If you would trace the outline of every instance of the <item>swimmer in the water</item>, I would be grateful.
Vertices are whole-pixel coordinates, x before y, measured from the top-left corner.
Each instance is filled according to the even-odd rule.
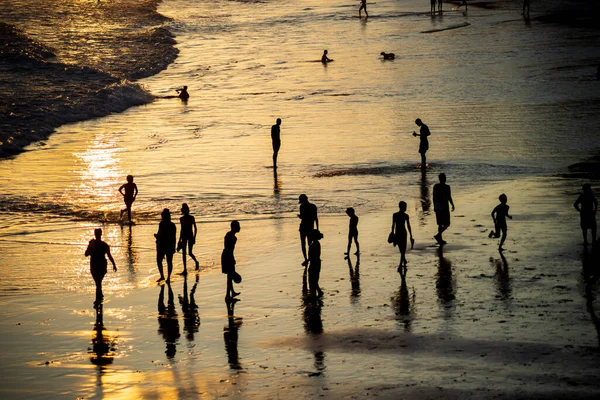
[[[335,60],[327,58],[328,50],[324,50],[324,52],[322,56],[321,61],[324,65],[325,64],[329,62],[333,62]]]
[[[393,53],[389,53],[381,52],[380,55],[382,55],[384,60],[394,60],[395,58],[395,54]]]
[[[187,91],[187,86],[182,86],[184,87],[180,89],[176,89],[177,94],[178,92],[178,97],[183,100],[187,100],[190,97],[188,92]]]

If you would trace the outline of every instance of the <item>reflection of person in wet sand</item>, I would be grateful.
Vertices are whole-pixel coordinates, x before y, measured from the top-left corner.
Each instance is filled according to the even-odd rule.
[[[361,4],[359,10],[359,19],[361,16],[361,11],[364,10],[365,12],[366,17],[368,18],[367,5],[367,0],[361,0]]]
[[[324,52],[321,58],[321,62],[324,64],[328,64],[326,63],[331,62],[335,61],[333,59],[329,59],[327,55],[328,54],[328,50],[324,50]]]
[[[420,119],[416,119],[415,124],[420,127],[420,133],[417,134],[414,130],[413,135],[414,137],[419,136],[420,138],[419,152],[421,155],[421,169],[425,169],[427,167],[426,158],[426,153],[429,147],[428,136],[432,135],[427,125],[423,123]]]
[[[222,252],[221,259],[222,273],[227,274],[226,302],[234,298],[232,297],[238,296],[241,292],[235,292],[233,286],[234,278],[238,275],[235,269],[236,263],[234,255],[235,246],[237,241],[236,233],[240,232],[241,227],[238,221],[234,220],[230,225],[231,230],[224,236],[224,248]]]
[[[442,172],[439,176],[439,183],[434,185],[433,190],[433,194],[434,210],[436,214],[436,220],[438,227],[438,234],[433,236],[440,245],[446,244],[442,236],[443,232],[450,226],[450,210],[448,204],[452,205],[452,211],[454,211],[455,207],[452,199],[450,186],[446,184],[446,175]]]
[[[187,276],[184,277],[183,288],[183,296],[179,294],[179,302],[182,308],[184,324],[184,330],[186,333],[186,338],[190,341],[194,340],[194,334],[197,333],[200,325],[200,317],[198,313],[198,306],[195,301],[195,294],[200,276],[196,274],[195,282],[188,296],[188,291]]]
[[[315,294],[319,297],[323,296],[323,292],[319,286],[319,282],[321,267],[321,246],[319,240],[323,238],[323,236],[319,230],[315,228],[309,236],[309,246],[308,255],[309,259],[308,278],[310,290],[312,294]]]
[[[587,230],[591,230],[592,241],[592,245],[596,245],[596,233],[597,227],[595,218],[598,207],[598,202],[594,195],[590,184],[583,184],[583,192],[577,199],[574,204],[575,209],[580,213],[580,225],[582,232],[584,241],[584,245],[588,245],[587,236]]]
[[[177,94],[178,92],[178,97],[182,100],[186,100],[190,97],[188,92],[187,91],[188,86],[182,86],[184,87],[180,89],[176,89]]]
[[[277,169],[277,159],[279,150],[281,145],[280,134],[280,128],[281,122],[282,122],[280,118],[277,118],[276,123],[276,124],[271,127],[271,134],[273,153],[273,167]]]
[[[90,240],[87,248],[85,252],[85,256],[90,258],[90,271],[96,285],[96,299],[93,305],[97,306],[101,303],[103,298],[102,287],[102,281],[107,271],[107,262],[106,258],[107,255],[113,266],[113,271],[116,272],[117,268],[114,260],[110,252],[110,247],[108,244],[101,240],[102,234],[102,229],[98,228],[94,230],[95,239]]]
[[[308,201],[306,194],[301,194],[299,197],[300,208],[298,216],[301,220],[299,229],[301,241],[301,247],[304,258],[302,265],[307,267],[308,263],[308,259],[306,249],[306,242],[310,233],[312,232],[316,223],[316,229],[319,229],[319,224],[317,210],[316,206]]]
[[[165,285],[161,285],[158,303],[158,321],[159,325],[158,332],[162,334],[166,347],[165,353],[169,359],[173,359],[176,354],[176,345],[180,335],[180,330],[177,312],[176,311],[174,301],[174,295],[169,282]],[[168,287],[168,300],[167,307],[165,307],[164,300],[164,291],[166,285]]]
[[[124,198],[124,203],[125,201],[126,208],[121,210],[120,215],[121,219],[126,211],[128,214],[128,220],[131,224],[132,221],[131,216],[131,208],[132,204],[135,200],[138,193],[137,185],[133,182],[134,178],[132,175],[127,175],[127,183],[123,184],[118,190]]]
[[[497,238],[502,236],[499,246],[499,250],[502,251],[503,250],[502,246],[506,240],[507,234],[507,223],[506,218],[513,219],[508,213],[510,207],[507,204],[507,197],[505,194],[501,194],[499,197],[500,204],[495,207],[492,212],[491,215],[494,222],[495,229],[490,232],[489,237],[493,237]]]
[[[228,325],[224,326],[223,335],[225,348],[229,365],[231,369],[239,370],[242,369],[239,358],[238,347],[238,333],[239,329],[242,324],[242,318],[234,318],[234,310],[236,299],[230,299],[226,301],[228,316]]]
[[[354,302],[359,298],[361,292],[360,285],[360,255],[357,255],[356,263],[353,269],[351,257],[346,257],[348,265],[350,282],[351,282],[351,301]]]
[[[182,251],[183,265],[183,269],[182,276],[187,274],[186,262],[187,260],[186,253],[186,245],[189,251],[189,255],[194,261],[196,265],[194,269],[199,270],[199,263],[192,251],[196,240],[197,230],[195,219],[190,213],[189,207],[186,203],[182,203],[181,212],[183,215],[180,219],[181,228],[180,229],[180,237],[178,242],[177,249]]]
[[[407,242],[407,228],[410,235],[411,247],[414,245],[414,241],[410,224],[409,217],[406,213],[407,203],[402,200],[399,204],[399,212],[393,214],[393,221],[391,231],[394,238],[394,243],[398,245],[401,256],[400,263],[398,267],[398,271],[402,276],[406,276],[407,266],[406,254]]]
[[[359,217],[355,214],[355,210],[351,207],[346,209],[346,214],[350,217],[348,238],[347,251],[344,253],[348,259],[348,255],[349,257],[352,241],[354,239],[357,251],[353,254],[357,255],[360,253],[358,239],[358,227]]]
[[[176,250],[176,226],[171,220],[170,210],[166,207],[161,214],[162,219],[160,223],[158,232],[154,235],[156,239],[157,260],[157,264],[160,274],[160,278],[156,281],[159,282],[165,279],[163,269],[163,260],[166,256],[168,271],[166,282],[169,283],[173,267],[173,255]]]
[[[110,336],[106,335],[103,320],[103,306],[99,305],[96,309],[96,318],[92,335],[92,348],[88,352],[90,356],[90,360],[94,365],[103,366],[111,364],[114,359],[114,342]]]

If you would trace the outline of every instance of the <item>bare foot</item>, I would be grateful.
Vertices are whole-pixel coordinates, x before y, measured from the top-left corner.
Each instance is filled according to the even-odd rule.
[[[302,263],[302,266],[307,266],[309,262],[310,261],[306,260]]]
[[[165,279],[162,275],[160,278],[156,280],[156,282],[160,282],[165,280]]]
[[[196,265],[195,270],[199,270],[200,266],[199,262],[197,261],[196,260]]]
[[[232,294],[233,297],[235,297],[241,294],[241,292],[235,292],[235,290]]]
[[[177,274],[179,275],[186,276],[187,274],[187,270],[185,270],[179,273]]]

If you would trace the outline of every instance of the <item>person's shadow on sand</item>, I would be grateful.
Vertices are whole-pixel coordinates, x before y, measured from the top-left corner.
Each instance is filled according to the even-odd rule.
[[[237,299],[230,298],[225,301],[227,306],[228,324],[224,327],[223,334],[225,349],[230,369],[239,370],[243,369],[240,362],[238,350],[238,331],[243,322],[241,318],[235,318],[234,313],[235,304],[237,303]]]
[[[176,345],[180,335],[180,331],[178,318],[174,302],[174,295],[171,287],[169,283],[160,286],[160,292],[158,300],[158,323],[159,325],[158,332],[162,335],[166,345],[166,349],[165,353],[170,360],[174,358],[176,354]],[[164,302],[164,295],[165,285],[168,289],[168,302],[166,308]]]

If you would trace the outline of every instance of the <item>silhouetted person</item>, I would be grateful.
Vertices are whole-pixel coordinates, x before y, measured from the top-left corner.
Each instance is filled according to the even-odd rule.
[[[347,250],[344,254],[349,257],[351,246],[352,240],[354,240],[357,251],[353,254],[358,255],[360,252],[358,240],[358,227],[359,217],[355,215],[355,211],[352,207],[346,208],[346,214],[350,217],[349,226],[348,239]]]
[[[131,217],[131,208],[132,204],[135,200],[138,193],[137,185],[133,182],[134,178],[132,175],[127,175],[127,183],[123,184],[118,190],[124,198],[124,203],[125,201],[126,208],[121,210],[120,215],[121,219],[126,211],[128,214],[128,220],[131,224],[132,220]]]
[[[574,204],[575,209],[580,213],[580,228],[581,226],[584,241],[584,245],[588,245],[587,236],[587,229],[591,230],[592,241],[592,245],[596,245],[596,232],[597,228],[596,221],[596,214],[598,207],[598,202],[594,195],[590,184],[583,184],[583,192],[577,199]]]
[[[419,152],[421,156],[421,169],[426,169],[427,165],[426,160],[426,153],[429,147],[428,136],[432,135],[427,125],[423,123],[419,118],[415,120],[416,125],[420,127],[420,133],[418,134],[413,130],[413,137],[420,136]]]
[[[438,13],[441,14],[442,14],[443,10],[442,12],[443,0],[437,0],[438,8]]]
[[[398,271],[402,276],[406,276],[407,266],[406,254],[407,242],[407,236],[408,238],[407,229],[410,235],[411,249],[414,241],[410,224],[409,217],[406,213],[407,206],[406,202],[402,201],[399,204],[399,212],[393,214],[393,219],[391,231],[394,238],[394,243],[398,245],[401,256]]]
[[[367,0],[361,0],[361,4],[359,10],[359,19],[361,16],[361,11],[364,10],[366,16],[368,19],[367,4]]]
[[[308,236],[313,230],[316,223],[316,229],[319,230],[318,214],[316,206],[308,201],[306,194],[301,194],[299,197],[299,201],[300,207],[298,216],[301,220],[299,229],[301,242],[301,247],[304,258],[302,265],[307,267],[308,263],[308,259],[306,249],[306,243]]]
[[[334,61],[333,59],[329,59],[327,55],[328,54],[328,50],[324,50],[324,52],[321,58],[321,62],[324,64],[328,64],[326,63]]]
[[[435,14],[436,2],[436,0],[430,0],[430,12],[432,15]]]
[[[224,236],[224,248],[222,252],[221,259],[222,273],[227,275],[226,301],[230,300],[234,297],[239,295],[240,293],[234,291],[233,287],[234,277],[238,275],[235,269],[236,263],[234,255],[235,246],[237,241],[236,233],[237,233],[241,230],[240,224],[237,220],[233,220],[230,225],[231,230]]]
[[[181,248],[183,263],[183,270],[182,275],[187,275],[187,270],[186,263],[187,259],[186,254],[186,245],[189,252],[189,256],[193,259],[196,265],[194,270],[199,270],[199,263],[194,254],[193,253],[193,247],[196,241],[197,229],[195,218],[190,213],[189,206],[185,203],[183,203],[181,209],[182,217],[180,217],[180,236],[177,248],[178,252]]]
[[[190,96],[188,92],[187,91],[188,86],[182,86],[184,87],[180,89],[176,89],[177,94],[178,92],[178,97],[182,100],[188,100]]]
[[[92,335],[92,348],[88,351],[91,363],[100,367],[111,364],[114,359],[114,344],[111,337],[105,334],[105,328],[103,322],[103,305],[100,304],[96,309],[96,318]]]
[[[87,248],[85,252],[85,256],[90,258],[90,271],[96,285],[96,299],[94,303],[95,306],[101,304],[103,298],[102,287],[102,281],[107,271],[107,262],[106,258],[107,255],[113,266],[113,271],[116,272],[117,268],[114,260],[110,252],[110,247],[108,244],[101,240],[102,234],[102,229],[98,228],[94,230],[95,239],[90,240]]]
[[[393,60],[395,59],[395,55],[396,54],[392,53],[381,52],[380,55],[382,55],[384,60]]]
[[[159,325],[158,332],[162,335],[166,345],[165,353],[168,359],[173,359],[176,354],[176,344],[180,336],[180,332],[177,312],[176,312],[173,292],[169,282],[165,285],[161,285],[158,303],[158,321]],[[165,307],[164,300],[164,291],[166,285],[168,288],[168,300],[167,307]]]
[[[158,282],[165,280],[163,269],[163,259],[166,258],[168,270],[166,282],[169,283],[173,267],[173,255],[176,251],[176,236],[177,230],[175,224],[171,220],[170,210],[166,207],[161,214],[162,219],[161,220],[158,231],[155,235],[156,241],[157,257],[156,257],[158,269],[159,269],[160,277],[157,281]]]
[[[434,185],[433,190],[433,194],[434,210],[436,214],[436,220],[438,227],[438,234],[433,236],[440,245],[446,244],[442,236],[443,232],[450,226],[450,210],[448,204],[452,205],[452,212],[455,208],[451,195],[451,190],[450,186],[446,184],[446,175],[442,172],[439,176],[439,183]]]
[[[352,264],[351,257],[346,257],[347,259],[349,271],[349,276],[351,284],[352,291],[351,292],[351,302],[357,300],[360,295],[361,291],[360,286],[360,256],[358,253],[355,267],[353,268]]]
[[[319,240],[323,238],[323,236],[319,230],[315,228],[309,236],[309,247],[308,254],[309,260],[308,277],[309,285],[311,293],[315,294],[319,297],[323,296],[323,292],[319,286],[319,282],[321,267],[321,246]]]
[[[280,128],[281,122],[282,122],[280,118],[277,118],[276,123],[276,124],[271,127],[271,134],[273,153],[273,167],[277,169],[277,159],[279,150],[281,145],[280,134]]]
[[[196,280],[188,296],[187,276],[184,277],[183,290],[183,296],[179,295],[179,302],[182,308],[184,324],[184,330],[186,333],[186,338],[191,342],[194,338],[194,334],[197,333],[200,325],[200,317],[198,313],[198,306],[195,301],[195,293],[198,283],[199,277],[196,273]]]
[[[460,6],[458,7],[463,6],[465,7],[465,12],[468,11],[468,5],[466,0],[462,0],[462,2]]]
[[[508,213],[510,208],[507,204],[507,197],[505,194],[501,194],[499,197],[500,204],[495,207],[492,212],[491,215],[494,222],[494,229],[489,233],[489,237],[499,238],[501,234],[502,236],[499,246],[499,250],[502,251],[503,250],[502,246],[506,240],[507,234],[507,223],[506,218],[513,219]]]
[[[228,325],[225,326],[223,332],[224,343],[229,365],[231,369],[238,370],[242,369],[239,358],[238,347],[238,331],[242,323],[242,318],[234,318],[234,310],[236,299],[226,299],[226,302],[228,314]]]
[[[523,3],[523,8],[522,15],[527,17],[529,16],[530,6],[530,0],[524,0]]]

